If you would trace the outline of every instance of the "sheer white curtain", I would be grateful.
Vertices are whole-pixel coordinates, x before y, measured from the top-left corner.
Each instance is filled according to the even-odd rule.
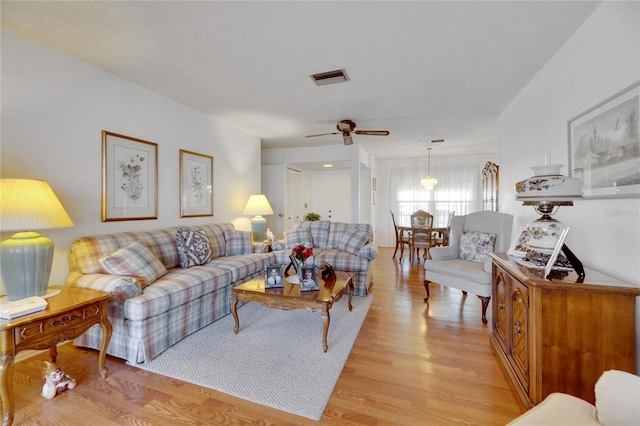
[[[420,184],[421,179],[427,176],[427,167],[397,167],[391,168],[389,185],[390,207],[396,217],[397,224],[409,224],[411,213],[419,209],[425,210],[434,216],[434,226],[446,226],[450,212],[455,211],[455,215],[464,215],[477,210],[479,205],[480,175],[477,164],[458,164],[432,167],[431,174],[438,179],[438,183],[433,190],[426,190]]]

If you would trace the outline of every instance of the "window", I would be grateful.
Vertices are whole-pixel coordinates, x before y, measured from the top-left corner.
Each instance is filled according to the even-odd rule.
[[[391,169],[390,180],[391,208],[396,216],[397,224],[409,224],[411,213],[419,209],[427,211],[434,215],[434,226],[446,226],[450,212],[455,211],[455,215],[464,215],[478,210],[479,173],[477,164],[464,164],[460,165],[441,166],[433,169],[433,176],[438,177],[438,183],[433,190],[426,190],[420,185],[420,181],[426,174],[426,170],[422,167],[400,167]]]

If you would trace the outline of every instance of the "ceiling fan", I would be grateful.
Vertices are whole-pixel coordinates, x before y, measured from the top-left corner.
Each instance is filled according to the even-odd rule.
[[[321,136],[338,134],[342,134],[344,143],[345,145],[349,145],[353,144],[353,141],[351,135],[352,132],[358,135],[388,136],[391,133],[387,130],[355,130],[357,124],[351,120],[342,120],[338,122],[336,127],[338,132],[327,133],[308,135],[305,137],[314,137]]]

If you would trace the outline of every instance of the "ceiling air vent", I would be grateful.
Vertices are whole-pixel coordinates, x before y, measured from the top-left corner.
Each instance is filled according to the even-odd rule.
[[[350,80],[344,69],[335,70],[321,73],[319,73],[310,75],[311,79],[319,86],[337,83],[349,81]]]
[[[429,142],[434,143],[441,143],[445,142],[445,139],[433,139]]]

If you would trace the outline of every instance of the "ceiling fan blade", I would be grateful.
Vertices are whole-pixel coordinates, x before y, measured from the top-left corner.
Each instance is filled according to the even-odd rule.
[[[320,136],[333,135],[340,134],[343,132],[334,132],[330,133],[324,133],[320,134],[306,135],[305,137],[309,138],[310,137],[316,137]]]
[[[390,132],[386,130],[356,130],[355,133],[359,135],[366,135],[383,136],[387,136],[391,133]]]

